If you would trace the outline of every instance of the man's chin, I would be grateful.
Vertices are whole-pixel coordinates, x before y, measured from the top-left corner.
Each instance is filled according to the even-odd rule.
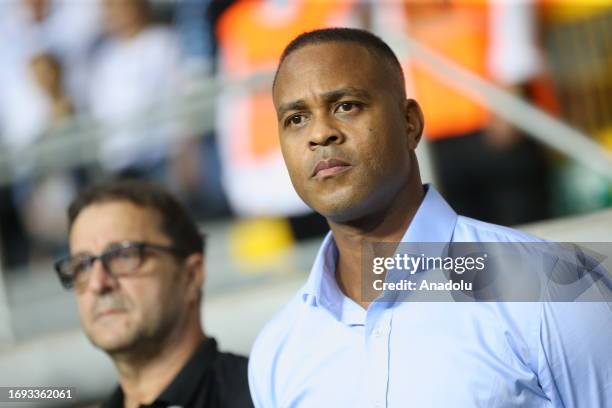
[[[315,211],[331,221],[338,222],[344,222],[349,221],[353,216],[355,200],[344,195],[337,194],[335,195],[329,195],[322,200],[320,196],[318,200],[313,200],[309,202],[305,200],[308,205]]]
[[[376,194],[373,192],[362,188],[350,191],[346,190],[339,194],[331,194],[324,199],[312,203],[311,207],[320,214],[324,216],[328,221],[339,224],[367,225],[372,223],[372,216],[383,214],[395,198],[396,194]],[[381,217],[373,217],[379,221]]]
[[[344,207],[340,207],[336,206],[335,208],[324,211],[317,211],[322,215],[328,220],[332,222],[340,224],[344,224],[349,223],[356,220],[360,218],[358,212],[353,208],[349,206]]]
[[[364,201],[362,197],[348,197],[344,196],[328,200],[313,207],[320,214],[330,221],[337,223],[349,223],[358,220],[368,213],[364,210],[363,205],[359,205]]]
[[[133,336],[129,336],[125,334],[121,335],[113,335],[109,332],[102,334],[88,334],[88,337],[91,343],[97,348],[109,354],[114,354],[130,352],[136,347],[136,342]]]

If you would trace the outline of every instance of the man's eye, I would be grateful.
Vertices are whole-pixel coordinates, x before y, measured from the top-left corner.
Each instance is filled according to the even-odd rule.
[[[120,249],[114,250],[108,253],[108,256],[107,254],[109,260],[122,259],[127,259],[138,258],[139,256],[139,249],[137,248],[122,248]]]
[[[295,126],[299,125],[303,123],[304,119],[303,115],[300,114],[298,114],[290,116],[287,120],[287,125]]]
[[[357,104],[356,104],[352,102],[343,102],[338,106],[337,111],[343,113],[351,112],[357,108]]]
[[[73,260],[70,265],[70,269],[74,277],[85,272],[88,270],[92,263],[90,258],[79,258]]]

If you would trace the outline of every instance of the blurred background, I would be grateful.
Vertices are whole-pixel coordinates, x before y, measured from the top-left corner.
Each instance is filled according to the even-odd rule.
[[[80,331],[73,294],[62,290],[52,269],[52,260],[66,253],[66,207],[79,188],[115,178],[139,178],[160,182],[174,192],[191,211],[209,237],[204,326],[226,350],[247,353],[258,330],[303,282],[327,225],[321,217],[311,212],[293,191],[278,148],[275,117],[270,94],[272,75],[284,46],[299,33],[321,27],[346,26],[369,29],[390,43],[405,68],[408,94],[421,104],[426,119],[425,138],[418,152],[424,180],[434,183],[459,213],[499,224],[516,226],[558,241],[612,241],[612,1],[603,0],[526,0],[518,1],[454,0],[261,0],[2,0],[0,10],[0,386],[53,385],[76,386],[80,407],[103,399],[114,384],[115,373],[107,357],[92,348]]]

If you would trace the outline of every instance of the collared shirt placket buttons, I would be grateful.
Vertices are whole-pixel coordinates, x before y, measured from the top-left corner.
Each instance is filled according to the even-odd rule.
[[[387,408],[387,397],[389,369],[389,360],[390,318],[389,314],[384,314],[377,320],[379,320],[372,330],[367,340],[370,371],[369,376],[372,395],[373,408]]]

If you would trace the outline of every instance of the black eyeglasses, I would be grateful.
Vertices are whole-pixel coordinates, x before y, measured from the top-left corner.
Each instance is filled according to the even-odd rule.
[[[55,262],[54,267],[64,288],[69,289],[88,281],[93,264],[99,259],[102,263],[104,270],[113,276],[126,276],[136,271],[141,265],[145,257],[145,251],[151,249],[164,251],[172,253],[178,256],[187,256],[186,252],[178,248],[171,246],[166,246],[143,242],[124,241],[110,246],[109,248],[97,256],[83,254],[79,255],[66,257]]]

